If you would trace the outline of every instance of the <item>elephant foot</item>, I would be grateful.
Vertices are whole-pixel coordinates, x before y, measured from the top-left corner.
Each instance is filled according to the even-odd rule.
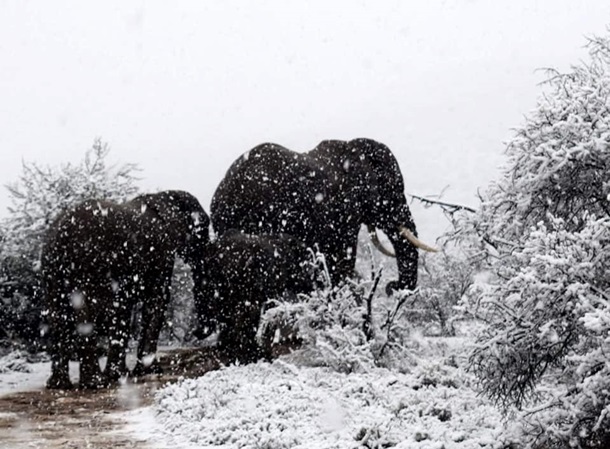
[[[99,389],[106,388],[111,385],[107,378],[102,372],[99,367],[96,359],[91,367],[87,362],[81,362],[80,369],[80,374],[79,389],[94,390]]]
[[[49,378],[46,383],[46,388],[48,389],[65,390],[69,390],[74,388],[74,387],[67,374],[60,375],[53,373]]]
[[[145,363],[141,360],[138,360],[131,374],[135,377],[140,377],[148,375],[159,375],[163,374],[163,370],[156,356],[152,362],[153,363]]]
[[[415,286],[409,285],[405,283],[398,280],[394,280],[387,283],[385,291],[387,296],[392,296],[395,292],[400,291],[411,290],[412,292],[415,288]]]

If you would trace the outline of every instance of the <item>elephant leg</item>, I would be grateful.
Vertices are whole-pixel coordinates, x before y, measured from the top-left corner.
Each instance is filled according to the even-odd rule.
[[[218,321],[213,301],[214,295],[214,290],[208,282],[208,280],[200,280],[193,274],[194,284],[193,293],[196,316],[197,316],[197,324],[196,328],[193,332],[193,336],[201,341],[217,331]]]
[[[323,248],[327,263],[332,284],[337,285],[349,278],[354,277],[356,271],[355,269],[357,253],[357,243],[358,229],[346,229],[341,237],[337,237],[335,241]]]
[[[109,383],[117,382],[120,378],[126,376],[128,372],[126,364],[126,351],[129,339],[129,330],[131,309],[124,303],[128,302],[117,298],[114,302],[114,310],[108,328],[109,342],[109,346],[107,362],[105,370],[105,377]]]
[[[49,389],[53,389],[68,390],[73,388],[73,385],[69,377],[69,367],[68,358],[64,356],[57,360],[52,361],[51,369],[52,371],[51,375],[47,381],[46,386]]]
[[[250,363],[260,359],[264,355],[256,340],[256,336],[260,319],[260,307],[257,302],[252,302],[248,305],[240,304],[236,307],[241,311],[236,310],[229,322],[224,326],[220,333],[219,338],[220,347],[232,361],[238,361],[242,363]]]
[[[142,308],[142,320],[143,326],[141,338],[138,347],[136,366],[133,373],[135,376],[139,376],[149,374],[161,374],[162,370],[157,358],[156,354],[159,335],[164,322],[166,309],[169,301],[169,279],[168,282],[161,287],[146,301]]]
[[[65,390],[74,388],[69,376],[69,362],[68,349],[65,344],[56,343],[53,348],[51,368],[51,375],[47,381],[46,387],[50,389],[60,389]]]
[[[95,330],[92,330],[90,334],[79,339],[80,365],[79,367],[80,379],[79,387],[85,389],[96,389],[108,386],[106,380],[101,371],[96,349],[96,343],[97,339]],[[83,326],[89,326],[91,323],[84,323]]]
[[[54,298],[48,305],[48,311],[50,344],[49,351],[51,355],[51,375],[47,381],[46,386],[50,389],[72,389],[73,385],[69,377],[69,364],[71,349],[71,331],[74,325],[69,309],[62,307],[64,296],[55,296],[52,292],[48,295]]]
[[[100,367],[97,348],[98,332],[98,323],[95,312],[101,303],[100,298],[90,294],[84,294],[84,300],[80,307],[75,308],[74,313],[76,323],[74,341],[77,346],[76,351],[79,355],[79,372],[80,376],[79,387],[83,389],[95,389],[107,386]]]

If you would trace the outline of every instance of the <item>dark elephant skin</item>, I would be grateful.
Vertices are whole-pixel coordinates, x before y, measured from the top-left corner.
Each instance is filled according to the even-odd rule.
[[[223,354],[231,361],[248,363],[266,355],[265,350],[260,348],[255,340],[263,306],[267,300],[311,291],[314,286],[314,272],[309,250],[297,239],[287,235],[250,235],[235,231],[229,231],[214,242],[205,262],[206,272],[204,287],[207,297],[213,300],[204,304],[205,308],[198,308],[199,323],[205,327],[219,330],[218,345]]]
[[[131,314],[135,303],[142,302],[142,332],[138,347],[138,361],[134,371],[138,374],[154,371],[159,367],[154,358],[158,340],[170,294],[169,290],[175,257],[179,255],[193,267],[195,284],[194,293],[196,300],[201,301],[201,276],[204,253],[209,244],[209,218],[196,198],[184,191],[166,191],[158,193],[141,195],[123,205],[99,200],[89,200],[61,213],[50,227],[42,252],[41,265],[45,298],[45,318],[49,326],[52,373],[47,383],[48,388],[68,389],[72,387],[68,372],[68,361],[75,356],[80,362],[80,388],[98,388],[110,384],[126,373],[125,354],[130,332]],[[108,360],[103,374],[100,369],[95,349],[99,336],[109,336]]]
[[[297,153],[275,144],[269,143],[258,146],[240,157],[230,168],[214,194],[211,206],[211,219],[215,232],[220,235],[233,228],[249,233],[285,233],[299,237],[309,247],[317,246],[325,256],[332,281],[336,283],[354,273],[358,231],[365,224],[384,231],[393,245],[398,267],[399,279],[390,283],[390,288],[415,288],[417,280],[418,252],[415,246],[400,235],[399,227],[403,226],[416,236],[416,229],[405,197],[403,178],[397,161],[387,146],[373,140],[361,138],[349,141],[330,140],[321,142],[315,149],[305,153]]]

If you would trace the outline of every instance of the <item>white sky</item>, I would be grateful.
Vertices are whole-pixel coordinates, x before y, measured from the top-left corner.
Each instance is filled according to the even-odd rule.
[[[111,160],[140,164],[145,189],[185,188],[198,196],[207,211],[213,191],[232,161],[254,145],[270,140],[301,152],[313,148],[321,139],[368,137],[384,142],[395,152],[403,171],[407,192],[422,195],[438,194],[448,185],[444,200],[476,205],[476,191],[498,175],[504,142],[510,137],[510,128],[522,123],[524,114],[533,108],[543,75],[534,71],[542,66],[563,69],[585,57],[585,36],[604,33],[610,18],[609,0],[529,0],[309,1],[108,1],[88,2],[0,0],[0,184],[12,183],[21,171],[21,160],[52,164],[80,160],[97,135],[111,145]],[[436,213],[412,207],[421,236],[432,241],[448,224]],[[6,215],[7,191],[0,189],[0,216]]]

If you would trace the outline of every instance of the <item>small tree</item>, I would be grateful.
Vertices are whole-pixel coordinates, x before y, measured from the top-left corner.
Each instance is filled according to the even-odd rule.
[[[83,160],[75,165],[69,163],[56,167],[41,166],[35,163],[23,163],[23,171],[17,182],[7,186],[12,204],[9,208],[9,216],[0,223],[3,238],[0,244],[0,292],[4,306],[5,313],[13,318],[10,331],[30,341],[38,335],[39,299],[39,289],[38,268],[43,237],[49,225],[60,211],[69,206],[89,198],[98,198],[121,202],[137,193],[135,172],[138,168],[132,164],[117,166],[108,166],[106,160],[109,150],[108,145],[96,138],[91,148],[87,151]]]

